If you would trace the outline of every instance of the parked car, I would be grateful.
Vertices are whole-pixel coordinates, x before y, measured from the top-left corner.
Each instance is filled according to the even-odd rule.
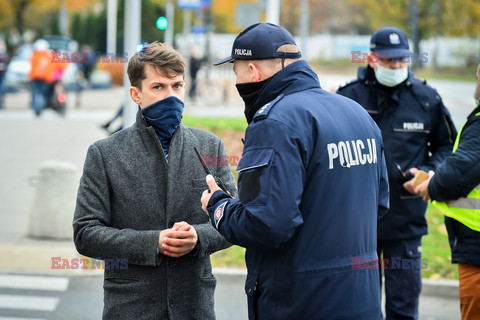
[[[18,48],[16,56],[12,57],[6,71],[4,84],[6,92],[15,91],[20,86],[25,86],[29,83],[28,75],[30,71],[31,67],[30,62],[30,57],[33,51],[33,48],[31,44],[24,44]]]

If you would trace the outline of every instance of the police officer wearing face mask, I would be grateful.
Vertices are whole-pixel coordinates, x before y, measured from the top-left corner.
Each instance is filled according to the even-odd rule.
[[[390,209],[387,215],[378,222],[378,238],[377,249],[379,257],[385,259],[383,268],[385,279],[386,307],[386,319],[418,319],[418,304],[421,287],[421,268],[428,266],[428,262],[422,260],[422,248],[421,239],[428,231],[425,217],[426,205],[420,196],[414,194],[412,184],[405,184],[406,176],[401,172],[410,170],[414,175],[420,170],[428,171],[436,168],[451,151],[456,134],[455,129],[448,112],[436,90],[416,78],[408,68],[408,63],[414,55],[410,52],[406,34],[398,28],[385,27],[372,34],[370,47],[371,53],[368,66],[359,68],[358,79],[340,88],[337,93],[355,100],[365,108],[381,129],[384,141],[390,188]],[[383,275],[380,271],[380,283]]]

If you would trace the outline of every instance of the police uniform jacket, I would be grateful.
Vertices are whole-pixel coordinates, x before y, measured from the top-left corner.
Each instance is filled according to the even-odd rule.
[[[161,144],[153,128],[147,125],[140,111],[134,125],[92,145],[88,151],[79,188],[73,224],[75,245],[79,253],[92,258],[105,260],[104,285],[104,319],[214,319],[214,292],[216,280],[212,273],[209,255],[229,245],[208,221],[208,216],[201,210],[200,199],[203,191],[207,188],[204,169],[194,150],[195,145],[204,154],[221,159],[225,154],[223,142],[213,134],[180,124],[172,137],[167,164]],[[198,235],[198,245],[191,253],[179,258],[171,258],[157,253],[160,230],[173,227],[174,222],[185,221],[194,226]],[[236,194],[235,182],[229,164],[227,160],[220,165],[209,166],[212,173],[224,181],[230,192]]]
[[[473,188],[480,184],[480,116],[476,115],[480,112],[480,107],[477,107],[469,116],[461,132],[460,141],[457,150],[440,165],[430,183],[428,189],[431,199],[445,202],[467,196]],[[452,263],[461,262],[475,265],[480,267],[480,232],[471,229],[455,219],[445,216],[445,223],[447,228],[452,255]]]
[[[248,272],[245,289],[248,297],[250,319],[374,319],[380,316],[380,293],[377,268],[352,268],[352,259],[364,259],[368,264],[376,259],[376,224],[378,216],[388,207],[388,188],[381,133],[375,123],[359,105],[351,100],[322,90],[316,75],[304,61],[298,61],[287,66],[267,81],[255,103],[259,108],[246,131],[244,152],[237,168],[239,172],[239,199],[233,199],[220,190],[214,193],[207,208],[212,219],[212,223],[232,243],[245,247]]]
[[[365,108],[381,129],[384,141],[390,188],[390,211],[383,219],[379,220],[378,233],[379,239],[388,240],[408,239],[424,235],[428,232],[425,214],[427,204],[417,195],[413,195],[406,191],[403,186],[404,181],[397,164],[405,171],[413,167],[426,171],[435,170],[438,165],[445,157],[451,153],[456,132],[449,113],[437,92],[425,83],[417,79],[410,71],[407,80],[396,86],[391,88],[382,85],[377,82],[372,67],[358,68],[358,79],[339,89],[337,93],[355,100]]]

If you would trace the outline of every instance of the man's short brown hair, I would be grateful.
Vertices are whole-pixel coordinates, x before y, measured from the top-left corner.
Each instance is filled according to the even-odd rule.
[[[169,78],[173,78],[176,76],[185,74],[186,64],[184,58],[176,51],[171,47],[165,44],[157,42],[153,42],[143,47],[143,49],[133,55],[128,64],[127,71],[131,85],[140,89],[141,89],[141,82],[146,78],[145,71],[145,65],[151,65],[161,74]]]

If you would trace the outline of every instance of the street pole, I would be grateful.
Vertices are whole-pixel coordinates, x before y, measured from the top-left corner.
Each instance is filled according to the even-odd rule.
[[[183,38],[186,44],[185,51],[183,54],[185,59],[188,65],[190,63],[191,51],[189,37],[191,30],[191,9],[184,9],[183,12]],[[184,77],[188,80],[190,76],[189,68],[186,68]]]
[[[68,13],[67,13],[65,0],[62,0],[60,9],[59,14],[59,23],[58,21],[59,26],[60,34],[64,35],[68,35]]]
[[[124,50],[128,55],[129,60],[136,51],[136,48],[140,41],[141,33],[140,27],[141,9],[141,1],[137,1],[125,0],[124,30]],[[124,101],[123,124],[124,128],[131,126],[135,121],[138,107],[132,100],[129,93],[130,85],[127,70],[127,62],[124,65],[124,73],[123,82],[125,98]]]
[[[111,54],[116,53],[116,40],[117,22],[118,0],[108,0],[107,7],[107,53]]]
[[[265,0],[267,1],[266,8],[266,22],[268,22],[279,25],[280,23],[280,0]]]
[[[412,42],[413,42],[413,50],[414,55],[419,55],[419,31],[418,27],[419,13],[418,4],[417,0],[410,0],[410,15],[409,24]],[[412,66],[413,69],[417,69],[417,68],[421,67],[421,64],[417,62],[413,63]]]
[[[167,0],[166,5],[166,16],[168,23],[167,27],[165,31],[165,36],[164,43],[172,47],[173,47],[174,24],[174,6],[172,2],[172,0]]]
[[[307,48],[307,44],[309,32],[309,0],[301,0],[300,24],[301,42],[301,51],[304,58],[305,59],[306,58]]]

